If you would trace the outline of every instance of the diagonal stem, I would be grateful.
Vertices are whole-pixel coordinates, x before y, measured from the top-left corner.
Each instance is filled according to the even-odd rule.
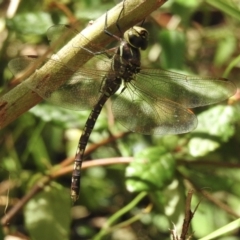
[[[62,70],[60,64],[57,69],[51,61],[44,64],[38,72],[34,72],[30,77],[8,92],[0,98],[0,129],[2,129],[21,115],[37,104],[43,99],[39,96],[28,87],[29,82],[33,81],[33,80],[39,83],[39,85],[43,84],[50,85],[49,82],[55,82],[50,86],[54,86],[55,89],[62,85],[63,81],[58,81],[57,75]],[[162,5],[167,0],[129,0],[124,2],[124,13],[119,22],[123,31],[133,26],[148,16],[153,11]],[[81,38],[78,34],[66,45],[58,52],[59,59],[64,58],[63,62],[67,63],[69,67],[74,66],[74,68],[79,67],[85,63],[83,60],[79,61],[84,50],[87,46],[86,41],[81,43]],[[103,32],[105,18],[105,14],[99,18],[90,26],[89,26],[81,32],[92,44],[96,43],[105,46],[113,40]],[[122,8],[122,2],[113,8],[108,13],[108,30],[114,34],[118,34],[116,23],[119,13]],[[74,48],[71,46],[83,46],[80,48]],[[68,59],[65,58],[67,52]],[[54,89],[49,89],[50,91],[54,91]]]

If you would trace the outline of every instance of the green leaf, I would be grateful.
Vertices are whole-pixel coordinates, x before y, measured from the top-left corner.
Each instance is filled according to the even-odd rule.
[[[204,156],[211,152],[220,147],[221,144],[216,141],[215,141],[211,139],[204,139],[200,137],[201,138],[193,137],[189,142],[189,151],[191,155],[195,157]]]
[[[44,191],[40,193],[34,198],[28,202],[24,210],[25,219],[26,225],[31,236],[31,240],[51,240],[55,239],[68,240],[69,238],[70,214],[71,201],[70,199],[68,190],[64,189],[59,185],[56,187],[46,187]]]
[[[45,122],[50,122],[53,124],[62,128],[78,128],[83,127],[89,115],[89,111],[75,111],[60,107],[47,103],[42,103],[44,104],[39,104],[37,105],[33,108],[28,111]],[[104,115],[104,111],[102,111],[96,123],[94,128],[95,132],[97,130],[106,128],[107,124],[106,119]]]
[[[160,61],[162,68],[167,69],[183,69],[184,62],[184,58],[186,46],[186,40],[184,34],[181,32],[176,31],[162,30],[159,35],[159,40],[161,44],[162,50],[161,58]]]
[[[171,12],[180,16],[182,21],[184,24],[185,25],[189,25],[189,20],[194,11],[197,9],[201,2],[202,1],[190,0],[175,0],[173,3],[172,8],[171,6],[172,11]]]
[[[159,212],[163,212],[165,216],[172,220],[170,221],[175,224],[176,229],[181,229],[183,221],[185,205],[186,195],[185,197],[184,187],[182,181],[179,180],[175,178],[163,191],[159,191],[151,192],[150,194],[151,198],[155,203],[155,207],[161,211]],[[168,228],[172,228],[172,224],[169,223]],[[161,223],[157,223],[160,224],[161,226]]]
[[[13,19],[9,20],[8,20],[7,24],[8,26],[21,34],[33,34],[40,35],[45,34],[47,29],[53,24],[49,14],[40,11],[38,12],[27,12],[16,15]]]
[[[131,162],[131,164],[127,167],[126,172],[127,181],[126,182],[127,188],[130,192],[143,191],[147,191],[155,189],[156,190],[164,188],[166,185],[170,183],[173,178],[175,169],[175,160],[171,154],[164,148],[155,147],[153,148],[149,148],[139,153],[135,156],[135,160]]]
[[[192,133],[194,137],[190,140],[188,145],[191,156],[204,156],[221,146],[221,142],[228,142],[229,138],[233,136],[235,129],[233,124],[235,120],[235,110],[233,106],[228,106],[219,105],[201,113],[198,117],[199,122],[197,127]]]
[[[232,35],[230,35],[225,38],[224,38],[218,42],[218,45],[214,61],[217,66],[219,66],[223,64],[228,62],[230,58],[236,50],[237,44],[236,38]]]
[[[79,127],[80,123],[80,119],[87,119],[88,112],[78,111],[74,111],[63,108],[62,108],[48,104],[38,104],[33,108],[28,111],[37,117],[39,117],[42,121],[46,122],[50,122],[63,128],[75,127]]]
[[[226,212],[224,211],[220,211],[219,208],[214,205],[209,203],[209,202],[202,200],[194,216],[191,225],[192,223],[192,227],[194,230],[194,234],[195,238],[193,239],[199,239],[204,236],[205,236],[221,226],[225,225],[228,221],[228,216]],[[199,199],[197,199],[194,195],[193,197],[193,201],[192,201],[195,206],[199,203]],[[220,238],[215,239],[220,240]],[[201,228],[198,227],[201,226]]]

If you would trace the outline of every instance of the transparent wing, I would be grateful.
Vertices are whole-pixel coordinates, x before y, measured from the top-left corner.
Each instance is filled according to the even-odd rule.
[[[95,105],[98,99],[101,83],[103,78],[109,70],[111,65],[111,60],[105,57],[95,56],[94,53],[97,52],[102,51],[100,46],[90,44],[89,40],[77,31],[74,29],[66,25],[54,25],[48,29],[47,34],[48,39],[53,50],[56,53],[77,35],[81,43],[88,45],[88,48],[75,60],[85,62],[85,59],[89,59],[89,57],[93,58],[85,64],[79,70],[77,66],[70,66],[63,60],[68,58],[61,59],[61,63],[55,54],[52,59],[47,59],[42,65],[47,62],[51,62],[51,71],[46,72],[46,76],[50,76],[52,71],[56,69],[60,69],[59,71],[55,71],[54,78],[56,79],[50,83],[46,84],[43,82],[41,83],[34,81],[29,82],[28,87],[39,94],[43,98],[52,103],[73,110],[83,110],[88,109]],[[34,66],[38,60],[36,57],[28,56],[12,59],[9,64],[9,68],[14,75],[24,70],[30,66]],[[56,89],[55,84],[55,80],[62,86]],[[82,46],[73,46],[73,48],[79,48]]]
[[[157,134],[161,135],[168,134],[176,134],[188,132],[194,129],[197,124],[197,120],[193,113],[186,108],[191,108],[215,103],[226,99],[231,96],[236,92],[236,88],[234,84],[224,79],[219,79],[194,77],[158,69],[142,69],[131,82],[125,83],[125,89],[119,96],[114,98],[113,107],[113,113],[118,121],[129,130],[145,134]]]
[[[87,44],[88,46],[87,50],[82,53],[81,58],[76,59],[79,61],[82,59],[89,58],[89,56],[93,57],[92,59],[86,63],[83,67],[79,69],[75,69],[71,68],[74,72],[69,80],[58,89],[52,93],[51,98],[44,98],[55,104],[59,103],[66,108],[75,109],[75,106],[78,106],[82,109],[89,108],[95,105],[99,97],[100,85],[104,76],[110,68],[111,62],[109,59],[98,56],[94,57],[94,53],[103,51],[104,52],[103,48],[99,46],[94,44],[90,44],[88,39],[76,30],[68,26],[64,25],[54,25],[48,29],[47,34],[48,39],[52,47],[56,52],[63,47],[74,37],[78,34],[79,41],[83,44]],[[81,48],[81,45],[76,44],[71,47],[76,48]],[[66,78],[65,74],[61,74],[61,76]]]
[[[154,98],[159,99],[168,99],[186,107],[191,108],[212,104],[226,99],[233,95],[236,91],[236,86],[231,82],[225,79],[212,78],[208,77],[202,77],[188,76],[181,74],[159,69],[142,69],[140,73],[136,75],[136,79],[134,79],[131,83],[133,86],[133,91],[143,92],[146,94],[150,94]]]
[[[106,61],[98,62],[100,66],[91,66],[94,67],[90,69],[84,67],[84,66],[75,72],[64,65],[60,62],[52,59],[48,59],[47,62],[51,62],[52,68],[62,69],[55,74],[55,78],[58,78],[59,81],[63,83],[60,87],[56,89],[54,85],[54,81],[47,84],[43,82],[39,83],[38,81],[32,81],[28,83],[28,87],[39,94],[42,98],[56,105],[70,109],[75,110],[83,110],[88,109],[95,105],[99,97],[102,80],[108,70],[110,62]],[[9,67],[12,73],[15,75],[20,72],[32,65],[36,65],[37,58],[30,56],[25,56],[14,59],[9,62]],[[45,75],[50,77],[51,71]],[[55,89],[55,91],[50,92],[50,89]]]
[[[88,39],[83,35],[76,30],[67,25],[55,25],[50,27],[47,31],[47,37],[50,43],[52,50],[56,53],[62,48],[69,42],[71,41],[71,39],[77,36],[78,40],[77,43],[72,43],[71,47],[77,51],[80,48],[85,50],[81,52],[81,57],[77,58],[76,61],[81,62],[81,60],[92,58],[94,56],[95,61],[99,61],[97,60],[103,58],[98,53],[102,53],[108,56],[113,54],[111,53],[101,46],[99,45],[90,43],[89,39]],[[66,61],[65,63],[64,61],[69,58],[66,56],[68,52],[63,56],[65,57],[60,60],[75,72],[78,69],[73,66],[69,66]],[[88,64],[90,67],[94,65],[92,61],[91,60],[91,64]]]
[[[90,41],[83,35],[77,30],[67,25],[64,25],[60,24],[58,25],[54,25],[50,27],[47,31],[47,37],[53,50],[56,52],[66,45],[70,40],[76,36],[78,36],[79,40],[82,40],[78,42],[89,44],[87,48],[90,52],[94,53],[99,52],[104,52],[105,50],[106,49],[101,46],[96,44],[89,43]],[[75,48],[80,48],[83,46],[79,44],[76,44],[72,46]]]
[[[131,131],[149,135],[154,134],[158,135],[175,134],[185,133],[190,131],[194,129],[197,125],[197,119],[195,115],[189,110],[183,107],[177,103],[163,98],[154,98],[149,95],[144,93],[138,94],[129,85],[118,97],[114,97],[113,108],[113,112],[116,119],[118,121],[126,128]]]
[[[50,27],[47,31],[47,37],[49,41],[50,45],[54,51],[55,52],[56,52],[66,45],[70,40],[78,34],[78,31],[66,25],[58,24],[60,25],[54,25]]]
[[[51,71],[46,72],[46,76],[50,76],[53,71],[54,71],[54,80],[46,85],[44,82],[32,81],[28,83],[28,87],[39,94],[43,98],[52,103],[73,110],[83,110],[88,109],[94,106],[98,100],[101,83],[103,78],[109,70],[111,65],[111,60],[105,57],[93,54],[96,52],[102,51],[100,47],[96,45],[90,44],[89,40],[77,31],[76,30],[65,25],[54,25],[48,29],[47,36],[53,51],[57,53],[59,49],[65,46],[71,39],[77,35],[81,43],[84,43],[88,45],[88,49],[81,54],[76,60],[85,62],[85,59],[89,59],[91,56],[91,60],[86,63],[80,68],[76,66],[70,66],[63,60],[68,58],[66,57],[60,61],[58,59],[57,54],[52,57],[54,59],[47,59],[42,65],[47,62],[51,62]],[[28,56],[12,59],[9,64],[9,68],[14,75],[24,70],[30,66],[34,66],[38,60],[36,57]],[[61,86],[56,89],[55,85],[55,81]],[[82,46],[73,46],[73,48],[79,48]]]

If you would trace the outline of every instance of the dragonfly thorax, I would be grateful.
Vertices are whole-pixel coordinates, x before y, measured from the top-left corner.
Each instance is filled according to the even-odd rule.
[[[116,53],[114,56],[112,63],[112,69],[115,74],[116,77],[121,79],[126,82],[130,82],[133,78],[134,80],[134,75],[138,73],[140,70],[141,60],[141,56],[139,48],[135,48],[130,45],[129,43],[124,40],[123,40],[121,44],[118,48]]]
[[[131,28],[124,33],[124,40],[130,45],[134,48],[139,48],[143,50],[144,50],[147,48],[148,44],[148,39],[149,35],[147,30],[143,28],[138,26],[135,26]]]
[[[116,78],[122,79],[125,82],[129,82],[135,78],[135,74],[139,73],[141,64],[141,58],[140,49],[144,50],[145,49],[147,48],[148,42],[148,32],[144,28],[137,26],[135,26],[130,29],[126,31],[120,45],[117,49],[116,53],[113,58],[112,65],[112,69]]]

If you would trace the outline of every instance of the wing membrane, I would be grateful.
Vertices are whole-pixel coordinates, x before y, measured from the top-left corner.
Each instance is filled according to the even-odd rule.
[[[207,77],[200,77],[188,76],[181,74],[159,69],[143,69],[138,75],[137,73],[136,79],[131,82],[135,87],[138,91],[148,93],[152,95],[156,98],[166,98],[184,106],[190,108],[212,104],[226,99],[233,95],[236,91],[236,88],[234,84],[224,79],[211,78]]]
[[[126,128],[131,131],[149,135],[154,134],[160,135],[171,134],[178,134],[188,132],[194,129],[197,125],[197,119],[193,113],[189,110],[183,107],[177,103],[163,98],[153,98],[147,94],[143,93],[139,95],[128,87],[124,91],[120,96],[114,98],[113,107],[113,112],[116,119],[118,121]]]
[[[114,116],[123,126],[132,131],[147,134],[157,134],[161,135],[168,134],[176,134],[188,132],[194,129],[197,124],[197,120],[193,113],[188,108],[190,108],[212,104],[226,99],[234,94],[236,90],[236,88],[234,84],[224,79],[195,77],[158,69],[142,69],[131,82],[125,83],[126,86],[124,91],[119,96],[114,98],[113,107]]]
[[[47,84],[43,81],[39,83],[39,82],[34,80],[28,83],[28,87],[39,94],[42,98],[56,105],[64,107],[69,109],[76,110],[83,110],[88,109],[94,106],[98,99],[100,92],[100,88],[103,77],[108,69],[109,65],[108,62],[103,61],[96,68],[92,69],[81,67],[79,71],[74,71],[68,68],[60,62],[49,58],[46,62],[51,62],[52,67],[60,69],[55,75],[55,80],[61,81],[63,84],[57,88],[54,86],[55,82],[53,81]],[[15,75],[23,71],[32,65],[35,66],[38,59],[36,57],[28,56],[16,58],[9,62],[9,67],[12,73]],[[51,70],[48,74],[46,71],[46,76],[51,77]],[[50,91],[50,89],[55,89],[54,91]],[[105,72],[102,68],[107,69]]]

